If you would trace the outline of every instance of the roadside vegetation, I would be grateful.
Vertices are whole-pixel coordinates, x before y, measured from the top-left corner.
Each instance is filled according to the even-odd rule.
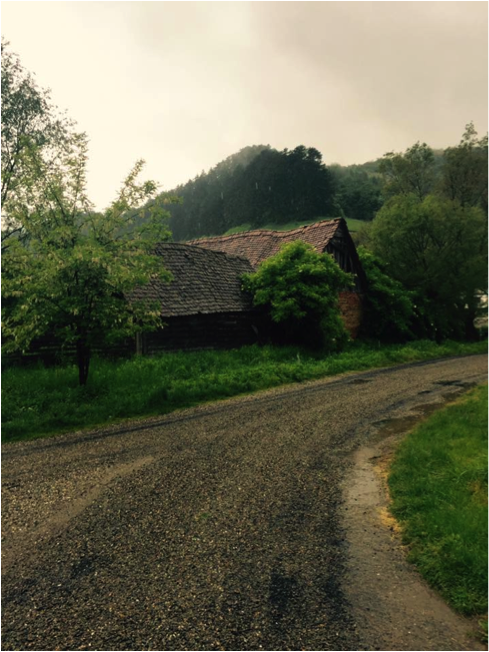
[[[486,342],[468,344],[448,342],[441,345],[428,341],[419,341],[406,345],[373,346],[357,343],[351,344],[342,353],[327,355],[298,347],[250,346],[228,351],[174,352],[155,357],[136,357],[126,361],[112,362],[99,359],[94,360],[90,381],[86,386],[79,386],[77,366],[53,367],[13,367],[3,371],[2,402],[2,441],[26,439],[112,422],[126,418],[169,413],[177,409],[290,383],[316,379],[342,373],[454,355],[486,352]]]
[[[392,500],[391,511],[401,524],[404,541],[409,545],[409,558],[433,587],[438,590],[454,609],[467,616],[487,614],[487,544],[488,532],[487,509],[488,472],[487,443],[487,385],[476,388],[455,403],[436,413],[412,432],[399,446],[391,468],[389,483]]]

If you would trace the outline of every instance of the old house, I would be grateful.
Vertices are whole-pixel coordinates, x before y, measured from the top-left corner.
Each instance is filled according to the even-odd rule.
[[[356,337],[360,328],[362,317],[362,299],[366,289],[366,278],[345,220],[341,218],[332,220],[327,220],[288,231],[281,231],[257,230],[230,235],[207,238],[192,241],[189,243],[209,250],[224,252],[230,255],[237,255],[246,258],[255,269],[263,261],[278,252],[283,244],[297,240],[301,240],[312,245],[318,252],[331,254],[342,269],[347,272],[353,273],[355,277],[355,287],[340,294],[340,308],[346,326],[352,337]]]
[[[155,280],[133,292],[135,298],[157,300],[161,306],[161,316],[165,327],[157,331],[142,334],[137,338],[136,347],[132,338],[108,351],[106,347],[96,352],[115,356],[132,354],[135,350],[141,353],[152,354],[165,350],[216,348],[233,348],[259,341],[266,332],[263,321],[263,313],[253,307],[251,297],[242,290],[242,274],[253,272],[262,261],[278,252],[282,244],[299,239],[311,244],[320,252],[329,252],[344,270],[355,274],[356,284],[353,289],[340,293],[340,306],[346,325],[352,336],[356,336],[361,322],[362,308],[362,297],[366,287],[366,280],[353,242],[343,218],[318,223],[285,232],[269,231],[255,231],[194,241],[190,243],[161,243],[155,252],[161,257],[163,266],[172,274],[173,280],[169,282]],[[62,351],[55,341],[40,342],[28,356],[7,356],[14,363],[40,358],[48,363],[57,361],[59,356],[73,353],[68,349]]]

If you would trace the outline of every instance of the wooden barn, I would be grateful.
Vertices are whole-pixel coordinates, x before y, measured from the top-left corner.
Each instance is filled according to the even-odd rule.
[[[357,336],[362,320],[362,309],[363,297],[366,290],[366,278],[357,254],[355,246],[348,229],[346,221],[342,218],[327,220],[288,231],[257,230],[230,235],[195,240],[188,243],[210,250],[224,252],[230,255],[245,257],[255,269],[263,261],[278,252],[283,244],[297,240],[301,240],[312,245],[318,252],[331,254],[342,269],[355,275],[355,288],[340,293],[340,309],[347,328],[353,338]]]
[[[138,299],[147,298],[161,302],[161,315],[165,326],[162,330],[143,334],[137,338],[136,349],[139,353],[152,354],[165,350],[216,348],[234,348],[257,341],[260,318],[260,313],[253,307],[251,299],[241,288],[241,275],[254,271],[251,263],[245,258],[187,244],[161,243],[155,252],[161,257],[163,266],[172,273],[173,279],[170,283],[156,280],[134,292],[133,296]]]
[[[311,244],[320,252],[329,252],[344,270],[355,274],[356,284],[354,289],[340,293],[340,306],[345,323],[352,337],[356,336],[361,322],[362,310],[362,297],[366,287],[366,280],[353,242],[343,218],[318,223],[285,232],[262,230],[199,240],[188,243],[161,243],[155,252],[161,257],[162,265],[174,276],[171,282],[154,281],[134,291],[133,297],[157,300],[161,305],[161,318],[166,327],[157,331],[140,335],[135,344],[132,338],[110,350],[100,349],[97,353],[114,356],[130,355],[134,352],[152,354],[166,350],[187,350],[209,348],[233,348],[267,339],[267,330],[262,311],[253,307],[251,297],[242,290],[242,274],[253,272],[262,261],[278,252],[282,244],[300,239]],[[2,362],[16,364],[40,359],[49,364],[57,361],[60,356],[69,357],[73,352],[70,348],[62,350],[55,341],[48,338],[39,342],[28,355],[14,354],[4,357]]]

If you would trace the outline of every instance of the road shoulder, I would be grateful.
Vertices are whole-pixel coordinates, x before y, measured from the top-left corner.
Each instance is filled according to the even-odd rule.
[[[357,449],[352,457],[352,471],[343,487],[345,501],[343,509],[343,524],[347,533],[349,557],[345,585],[346,594],[352,606],[354,619],[364,642],[369,642],[369,650],[487,650],[475,637],[476,629],[473,622],[456,614],[426,582],[407,560],[397,523],[390,514],[387,484],[387,469],[393,453],[400,440],[414,425],[454,396],[451,392],[440,402],[422,403],[413,409],[392,414],[388,422],[373,424],[367,444]]]

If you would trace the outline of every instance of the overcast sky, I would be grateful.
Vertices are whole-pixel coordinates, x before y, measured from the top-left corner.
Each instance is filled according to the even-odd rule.
[[[146,175],[170,189],[247,145],[268,144],[279,149],[304,144],[321,150],[325,163],[359,164],[393,150],[402,151],[420,139],[437,148],[458,143],[466,123],[473,119],[480,134],[487,132],[487,2],[10,2],[1,2],[2,19],[1,30],[28,70],[35,73],[39,85],[51,88],[54,101],[69,114],[90,137],[89,195],[100,209],[109,203],[136,158],[147,160]]]

